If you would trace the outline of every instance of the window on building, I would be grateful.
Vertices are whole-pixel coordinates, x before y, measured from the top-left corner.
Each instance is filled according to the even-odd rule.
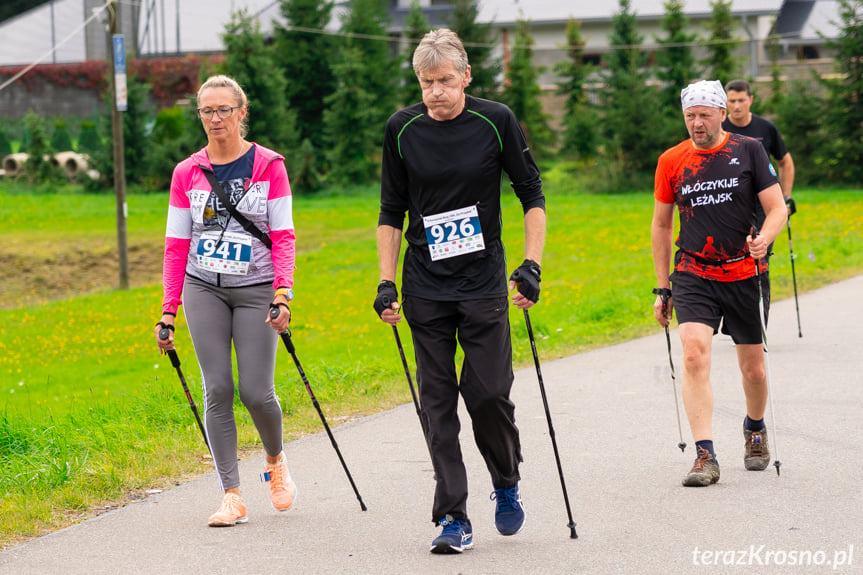
[[[797,58],[803,60],[820,59],[819,47],[812,45],[799,45],[797,52]]]

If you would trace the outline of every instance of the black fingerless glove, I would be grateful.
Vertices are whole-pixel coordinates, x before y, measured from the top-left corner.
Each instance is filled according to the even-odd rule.
[[[530,301],[535,303],[539,301],[541,274],[541,268],[539,264],[526,258],[521,265],[515,269],[509,279],[516,283],[518,291]]]
[[[398,292],[395,282],[384,280],[378,284],[377,294],[373,306],[378,315],[381,316],[384,311],[390,308],[391,304],[398,301]]]
[[[785,197],[785,202],[788,207],[789,211],[789,216],[795,214],[797,210],[796,209],[796,204],[792,197]]]
[[[671,297],[672,293],[671,289],[667,288],[654,288],[652,291],[653,294],[660,296],[663,305],[666,305],[668,301]]]

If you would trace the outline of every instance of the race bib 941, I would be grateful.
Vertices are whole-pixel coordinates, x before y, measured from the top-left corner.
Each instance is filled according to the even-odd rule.
[[[479,251],[485,249],[483,236],[476,206],[463,208],[429,216],[424,216],[423,221],[427,240],[432,261],[450,258]]]
[[[200,268],[207,271],[235,275],[245,275],[248,271],[251,258],[251,249],[252,238],[248,235],[229,232],[222,233],[213,231],[202,233],[197,248],[197,263]]]

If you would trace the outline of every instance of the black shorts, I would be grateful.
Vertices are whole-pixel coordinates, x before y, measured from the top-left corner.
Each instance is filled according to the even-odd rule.
[[[679,324],[693,322],[708,325],[717,333],[722,322],[722,332],[731,336],[735,344],[761,344],[762,338],[759,305],[758,280],[757,276],[744,280],[732,282],[723,282],[705,279],[687,272],[674,272],[671,277],[673,305]],[[765,316],[768,312],[769,295],[765,293]]]

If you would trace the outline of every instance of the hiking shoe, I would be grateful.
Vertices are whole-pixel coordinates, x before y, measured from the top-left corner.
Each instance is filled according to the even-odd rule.
[[[433,540],[430,550],[432,553],[441,554],[451,554],[460,553],[464,550],[473,548],[472,529],[470,522],[466,520],[455,519],[448,515],[439,521],[439,525],[443,527],[441,534]]]
[[[240,496],[234,493],[225,493],[221,506],[218,511],[209,517],[207,525],[216,527],[225,526],[233,526],[240,523],[245,523],[248,521],[246,508]]]
[[[286,511],[291,507],[296,497],[297,489],[288,469],[284,452],[281,452],[277,463],[266,463],[266,470],[261,476],[262,481],[269,483],[271,504],[278,511]]]
[[[699,448],[697,457],[692,468],[682,481],[682,486],[689,486],[700,487],[709,485],[718,482],[720,475],[720,471],[718,463],[707,449]]]
[[[744,428],[745,447],[744,458],[745,470],[764,470],[769,465],[770,459],[770,455],[766,428],[763,428],[759,431],[752,431]]]
[[[499,533],[506,536],[515,535],[523,528],[525,520],[525,513],[523,504],[517,484],[508,487],[497,489],[490,495],[490,499],[497,502],[495,514],[495,526]]]

